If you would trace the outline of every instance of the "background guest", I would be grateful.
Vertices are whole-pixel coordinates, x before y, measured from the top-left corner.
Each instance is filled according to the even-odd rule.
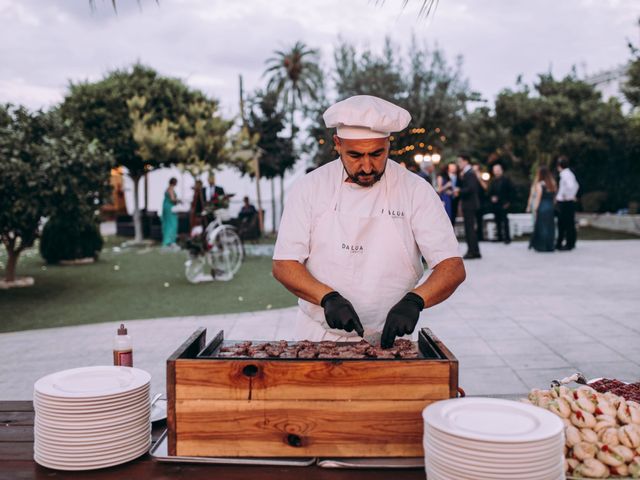
[[[544,166],[539,168],[531,188],[529,199],[527,206],[527,211],[532,213],[534,217],[534,229],[530,241],[529,248],[542,252],[549,252],[554,250],[555,232],[554,198],[557,189],[555,181],[548,167]]]
[[[436,182],[436,189],[443,203],[446,212],[451,221],[452,225],[455,224],[456,213],[454,209],[454,189],[455,185],[454,182],[457,176],[457,167],[454,162],[442,167],[440,173],[437,177]]]
[[[243,205],[239,213],[238,218],[241,220],[246,218],[250,218],[257,214],[257,209],[250,203],[248,195],[243,198]]]
[[[477,236],[476,225],[477,213],[480,206],[480,201],[479,196],[482,188],[475,173],[472,168],[470,156],[463,153],[458,156],[457,163],[460,170],[460,177],[459,186],[454,189],[454,195],[461,199],[461,208],[464,220],[465,237],[467,244],[467,251],[463,258],[466,259],[477,259],[481,258]]]
[[[162,243],[163,247],[168,247],[175,246],[178,228],[178,215],[173,211],[173,207],[178,204],[178,199],[175,190],[177,183],[177,179],[173,176],[169,181],[169,185],[165,192],[164,196],[162,214]]]
[[[216,184],[215,174],[211,173],[208,178],[208,187],[205,188],[205,201],[208,203],[215,203],[225,195],[224,189],[220,186]]]
[[[484,214],[487,213],[488,209],[486,193],[488,188],[488,182],[482,178],[483,171],[479,163],[473,163],[472,167],[478,181],[480,188],[478,193],[479,203],[479,207],[476,213],[476,232],[478,241],[484,241]]]
[[[514,186],[510,179],[504,175],[503,166],[499,163],[492,164],[493,179],[489,185],[488,194],[494,216],[497,232],[498,241],[502,241],[508,245],[511,241],[508,215],[508,211],[513,201],[514,193]]]
[[[575,213],[577,194],[579,189],[579,185],[574,174],[569,167],[569,159],[565,156],[560,156],[557,160],[557,167],[559,174],[559,187],[556,197],[558,212],[558,235],[556,248],[561,251],[567,251],[571,250],[575,247],[577,236],[575,224]]]
[[[203,186],[203,182],[197,179],[193,188],[194,192],[192,202],[191,201],[190,214],[189,219],[190,231],[196,226],[201,225],[201,220],[200,216],[205,204],[205,198]]]

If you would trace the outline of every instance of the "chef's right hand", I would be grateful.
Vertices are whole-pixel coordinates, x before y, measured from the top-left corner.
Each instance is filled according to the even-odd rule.
[[[337,292],[333,291],[325,295],[322,299],[320,305],[323,307],[327,323],[331,328],[344,330],[348,332],[356,331],[357,334],[362,337],[364,332],[361,322],[351,303]]]

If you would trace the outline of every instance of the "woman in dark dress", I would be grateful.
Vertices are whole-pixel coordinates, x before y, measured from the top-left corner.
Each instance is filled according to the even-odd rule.
[[[453,225],[455,224],[456,212],[457,203],[454,200],[453,192],[456,185],[458,169],[454,162],[442,167],[441,171],[436,180],[436,189],[441,199],[446,212]]]
[[[555,230],[554,201],[557,189],[555,180],[553,178],[548,167],[542,165],[539,169],[531,189],[527,210],[532,212],[534,216],[534,228],[529,247],[540,252],[550,252],[554,250],[555,240]]]

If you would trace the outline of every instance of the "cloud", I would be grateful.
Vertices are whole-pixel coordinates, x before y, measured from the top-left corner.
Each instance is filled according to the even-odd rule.
[[[435,14],[427,20],[416,18],[420,0],[411,0],[404,10],[401,0],[387,0],[383,5],[367,0],[279,0],[228,1],[224,0],[168,0],[135,2],[119,0],[117,16],[113,11],[110,0],[96,0],[93,12],[87,0],[44,2],[40,0],[0,0],[0,56],[3,60],[0,70],[0,100],[26,104],[33,108],[50,105],[61,99],[70,80],[98,79],[108,71],[140,61],[169,76],[175,76],[219,99],[230,114],[237,111],[238,75],[243,74],[247,90],[263,85],[264,62],[276,49],[286,48],[299,39],[322,51],[324,64],[332,64],[331,52],[339,36],[350,42],[380,48],[387,34],[399,45],[407,46],[413,33],[420,42],[438,43],[451,59],[458,54],[464,55],[464,73],[470,78],[472,86],[491,98],[503,87],[512,85],[520,72],[530,81],[538,73],[552,69],[555,74],[565,74],[573,65],[584,66],[590,72],[615,66],[629,59],[626,40],[637,36],[635,21],[637,14],[636,0],[566,0],[562,2],[521,0],[440,0]]]

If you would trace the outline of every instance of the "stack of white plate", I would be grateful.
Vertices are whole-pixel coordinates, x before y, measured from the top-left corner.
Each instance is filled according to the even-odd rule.
[[[72,369],[52,374],[42,378],[34,384],[35,425],[34,430],[34,460],[41,465],[58,470],[88,470],[116,465],[135,459],[149,450],[151,438],[150,407],[149,395],[150,375],[142,370],[128,367],[99,366]]]
[[[469,479],[476,480],[555,480],[564,479],[563,464],[564,426],[559,417],[544,409],[518,402],[488,398],[464,398],[443,401],[432,404],[423,411],[424,430],[425,467],[429,480]]]

